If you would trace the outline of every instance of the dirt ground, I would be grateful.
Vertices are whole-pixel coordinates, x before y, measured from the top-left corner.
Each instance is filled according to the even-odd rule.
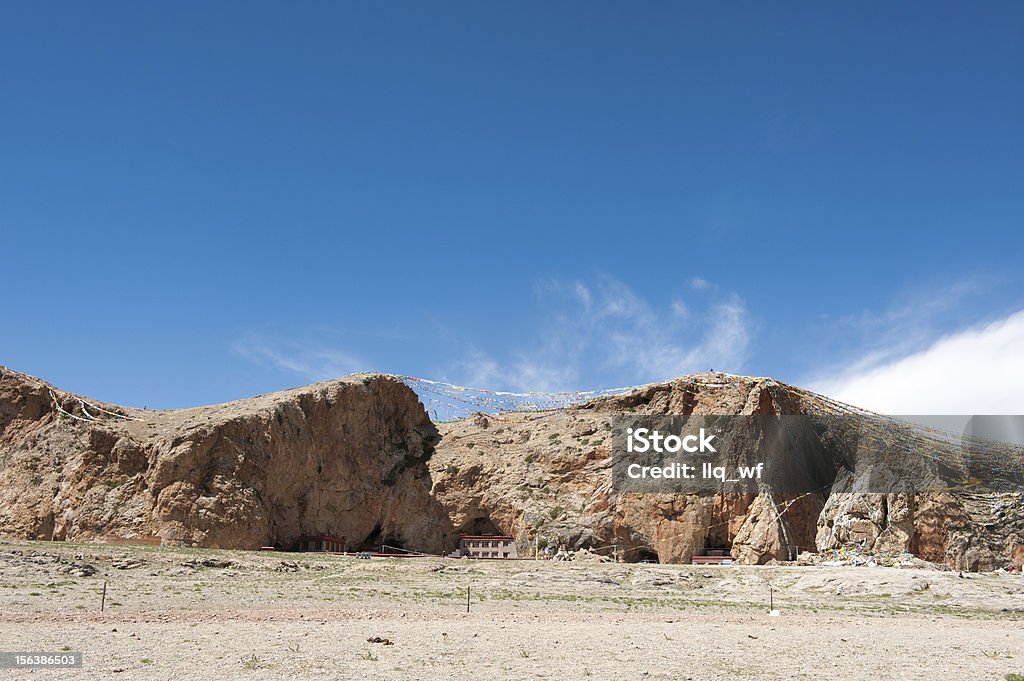
[[[609,679],[1003,679],[1007,673],[1024,673],[1024,577],[1014,574],[964,574],[916,569],[808,566],[722,567],[440,559],[363,559],[339,556],[11,541],[0,542],[0,651],[83,652],[82,670],[0,670],[0,678],[249,679]],[[779,616],[769,616],[769,586]],[[104,582],[108,585],[104,611],[100,610]]]

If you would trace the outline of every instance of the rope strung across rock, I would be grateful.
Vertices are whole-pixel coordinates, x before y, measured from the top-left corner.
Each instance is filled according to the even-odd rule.
[[[403,375],[395,375],[419,394],[429,413],[441,422],[456,421],[478,413],[499,416],[504,414],[519,413],[536,418],[582,404],[598,398],[623,395],[658,384],[651,383],[605,389],[581,391],[521,392],[502,391],[462,386],[445,382]],[[685,383],[711,387],[729,385],[729,374],[718,374],[726,380],[691,377],[681,380]]]
[[[48,390],[55,407],[60,415],[84,422],[93,422],[96,420],[91,417],[86,418],[78,416],[67,411],[63,407],[52,390]]]
[[[103,416],[129,421],[139,421],[139,419],[111,411],[87,401],[80,397],[73,397],[74,400],[78,402],[81,412],[84,416],[80,416],[71,412],[64,408],[62,401],[57,396],[53,389],[47,388],[48,392],[55,407],[59,415],[83,422],[91,423],[100,422],[107,420]],[[98,413],[90,413],[89,408]]]
[[[799,412],[812,417],[846,419],[865,445],[895,456],[928,458],[959,473],[956,489],[977,486],[972,471],[983,470],[1010,481],[1024,476],[1024,448],[1018,445],[950,432],[876,413],[834,400],[819,394],[767,378],[713,372],[672,380],[671,385],[696,393],[709,388],[733,387],[745,390],[761,382],[776,398],[786,398],[797,402]],[[415,391],[436,423],[456,421],[481,413],[502,421],[509,420],[502,417],[514,414],[517,420],[534,420],[548,417],[597,399],[624,395],[662,385],[652,383],[597,390],[517,392],[468,387],[445,382],[404,375],[392,375]],[[63,393],[61,398],[47,385],[50,396],[58,415],[80,422],[93,423],[108,420],[141,421],[135,417],[107,409],[78,396]],[[78,402],[78,409],[70,409],[65,406],[68,398]]]
[[[79,398],[79,401],[83,404],[83,409],[87,406],[106,415],[123,420],[134,421],[140,421],[140,419],[123,414],[107,410],[97,405],[88,402],[83,399]]]
[[[734,387],[746,390],[760,382],[778,398],[794,401],[799,405],[799,412],[813,418],[845,420],[865,448],[885,453],[894,458],[925,458],[958,473],[956,484],[950,487],[934,486],[928,491],[961,489],[980,486],[980,482],[972,472],[981,470],[1003,480],[1015,480],[1024,476],[1024,447],[1016,443],[1001,442],[963,433],[948,432],[929,426],[877,413],[838,401],[816,393],[767,378],[713,372],[672,380],[671,384],[696,392],[709,388]],[[503,422],[505,415],[516,414],[518,419],[531,420],[546,417],[599,398],[624,395],[661,384],[647,384],[599,390],[551,392],[511,392],[469,387],[399,374],[397,378],[410,386],[420,397],[433,419],[438,422],[458,421],[477,414],[484,414]]]

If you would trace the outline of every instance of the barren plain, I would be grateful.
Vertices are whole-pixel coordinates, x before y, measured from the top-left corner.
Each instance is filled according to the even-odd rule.
[[[0,678],[457,679],[854,679],[997,679],[1024,671],[1024,578],[1018,573],[966,573],[906,568],[803,566],[700,566],[587,562],[503,561],[427,558],[363,559],[352,556],[18,541],[0,541],[0,651],[83,652],[82,670],[0,670]],[[778,615],[769,617],[769,587]],[[104,582],[108,592],[101,612]]]

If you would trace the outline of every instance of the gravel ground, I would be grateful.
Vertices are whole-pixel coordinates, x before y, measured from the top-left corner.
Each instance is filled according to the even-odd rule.
[[[1010,574],[977,574],[889,568],[803,566],[721,567],[423,559],[360,560],[353,557],[31,542],[0,542],[0,651],[81,651],[85,660],[82,670],[0,670],[0,678],[151,679],[211,678],[440,679],[632,678],[639,679],[822,679],[1003,679],[1008,672],[1024,673],[1024,577]],[[767,615],[769,584],[780,616]],[[104,582],[108,585],[104,611],[99,611]],[[466,614],[466,587],[470,588],[470,613]]]

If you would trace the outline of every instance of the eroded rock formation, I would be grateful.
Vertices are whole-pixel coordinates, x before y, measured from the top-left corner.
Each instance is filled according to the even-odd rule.
[[[330,534],[352,544],[413,541],[438,550],[446,545],[451,533],[446,512],[431,496],[426,464],[439,437],[413,392],[393,377],[360,375],[222,405],[169,411],[127,409],[81,399],[56,390],[41,381],[4,369],[0,378],[0,533],[31,538],[89,540],[107,536],[129,538],[159,537],[166,543],[225,548],[255,548],[271,544],[290,549],[302,534]]]
[[[825,486],[818,491],[704,495],[615,493],[611,481],[612,416],[617,414],[690,415],[802,415],[815,410],[796,390],[772,380],[711,376],[699,381],[682,379],[646,387],[626,395],[606,398],[542,417],[516,414],[472,419],[441,425],[442,441],[429,464],[434,482],[433,495],[445,506],[457,531],[498,530],[574,547],[617,546],[626,559],[657,558],[663,562],[686,562],[707,548],[729,548],[736,561],[755,564],[794,558],[800,552],[856,545],[865,551],[904,550],[930,561],[968,570],[993,569],[1024,553],[1024,498],[1019,494],[879,493],[838,461],[827,462]],[[840,424],[823,435],[821,447],[842,454],[843,442],[856,437]]]
[[[91,540],[128,538],[207,547],[256,548],[268,544],[291,549],[301,535],[320,534],[341,537],[352,550],[387,543],[435,553],[455,549],[459,534],[508,533],[517,536],[525,553],[533,541],[613,551],[626,560],[685,561],[709,548],[728,548],[737,561],[754,564],[794,558],[797,553],[853,544],[868,549],[905,549],[923,558],[963,569],[989,569],[1024,558],[1024,515],[1019,494],[880,494],[866,492],[857,476],[829,463],[826,487],[808,494],[762,490],[758,493],[704,495],[616,493],[611,483],[611,420],[616,414],[677,415],[783,415],[807,413],[810,408],[800,392],[769,379],[676,380],[548,414],[481,415],[455,423],[433,425],[412,389],[398,379],[383,375],[359,375],[221,405],[170,411],[127,409],[66,394],[35,378],[0,368],[0,534],[43,539]]]

